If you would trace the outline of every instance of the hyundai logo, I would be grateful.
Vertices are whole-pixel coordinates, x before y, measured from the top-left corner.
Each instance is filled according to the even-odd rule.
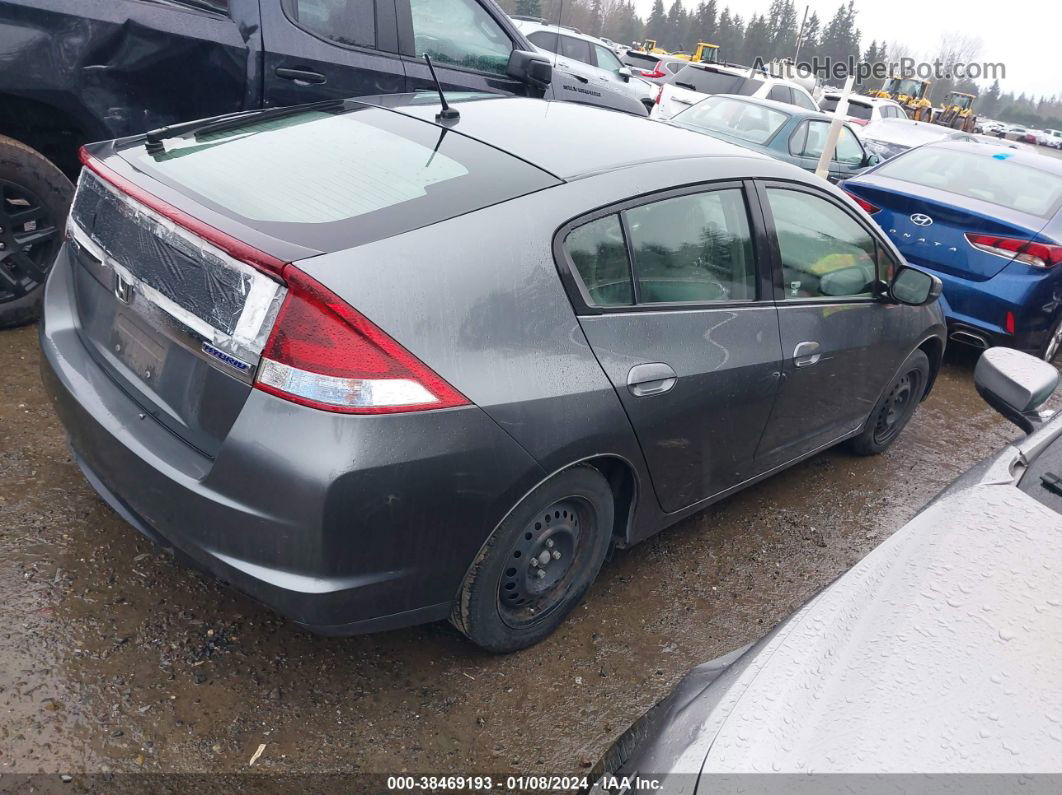
[[[933,219],[927,215],[919,213],[917,213],[910,216],[912,223],[920,227],[926,227],[933,224]]]

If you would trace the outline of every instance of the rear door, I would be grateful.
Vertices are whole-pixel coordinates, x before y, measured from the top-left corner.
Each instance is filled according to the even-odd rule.
[[[657,497],[664,511],[673,512],[738,484],[750,475],[755,450],[778,389],[780,356],[777,313],[770,296],[761,240],[756,242],[744,185],[733,182],[700,186],[642,198],[573,222],[558,235],[557,258],[588,340],[626,409],[647,461]]]
[[[264,47],[263,102],[265,106],[285,106],[327,99],[403,92],[406,88],[405,71],[397,54],[398,44],[394,0],[271,0],[261,3]]]
[[[903,328],[903,307],[879,301],[878,281],[889,279],[892,266],[868,225],[834,196],[809,186],[790,183],[763,183],[759,189],[769,236],[775,245],[776,289],[784,379],[756,456],[761,470],[781,465],[829,444],[858,428],[870,413],[885,386],[915,343]]]

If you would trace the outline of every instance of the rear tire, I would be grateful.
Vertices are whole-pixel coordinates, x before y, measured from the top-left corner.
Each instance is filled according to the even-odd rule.
[[[477,645],[491,652],[506,653],[532,646],[550,635],[584,596],[597,575],[606,555],[612,535],[614,507],[612,491],[603,475],[591,466],[579,465],[562,472],[534,490],[503,521],[480,551],[465,577],[450,616],[451,623]]]
[[[43,284],[62,242],[66,218],[73,195],[73,186],[57,167],[33,149],[11,138],[0,136],[0,328],[11,327],[34,321],[38,316],[43,295]]]
[[[1062,348],[1062,317],[1060,317],[1052,327],[1044,343],[1039,352],[1040,358],[1049,363],[1053,362]]]
[[[884,452],[898,437],[914,413],[925,392],[929,379],[930,367],[927,355],[920,349],[914,351],[905,361],[898,373],[886,388],[870,415],[863,431],[849,442],[850,449],[857,455],[875,455]]]

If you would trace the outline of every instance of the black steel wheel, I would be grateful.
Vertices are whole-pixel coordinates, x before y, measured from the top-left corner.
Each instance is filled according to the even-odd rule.
[[[38,314],[43,285],[61,245],[66,218],[74,187],[58,169],[37,152],[11,139],[0,136],[0,328],[32,321]]]
[[[927,355],[920,349],[913,352],[901,366],[898,373],[885,389],[870,415],[862,432],[850,441],[852,451],[860,455],[871,455],[881,453],[896,440],[913,415],[924,395],[929,381],[930,366]]]
[[[468,570],[454,604],[450,620],[465,635],[485,649],[495,652],[510,652],[533,645],[551,634],[583,597],[601,568],[611,540],[614,510],[612,492],[605,477],[594,467],[579,465],[563,471],[537,488],[516,506],[491,535]]]

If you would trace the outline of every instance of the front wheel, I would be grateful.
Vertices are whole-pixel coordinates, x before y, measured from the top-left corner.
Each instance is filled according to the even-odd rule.
[[[883,452],[894,442],[913,415],[926,390],[930,370],[928,357],[920,348],[911,354],[900,369],[898,374],[888,386],[874,408],[862,432],[849,443],[852,451],[859,455],[874,455]]]
[[[0,136],[0,329],[33,321],[39,313],[44,281],[62,242],[65,220],[73,194],[73,187],[67,178],[49,161],[34,150],[10,138]]]
[[[465,577],[451,613],[450,622],[476,644],[491,652],[506,653],[535,645],[554,631],[583,597],[601,569],[611,538],[614,512],[612,492],[606,479],[594,468],[580,464],[562,472],[533,491],[501,523],[476,558]]]

